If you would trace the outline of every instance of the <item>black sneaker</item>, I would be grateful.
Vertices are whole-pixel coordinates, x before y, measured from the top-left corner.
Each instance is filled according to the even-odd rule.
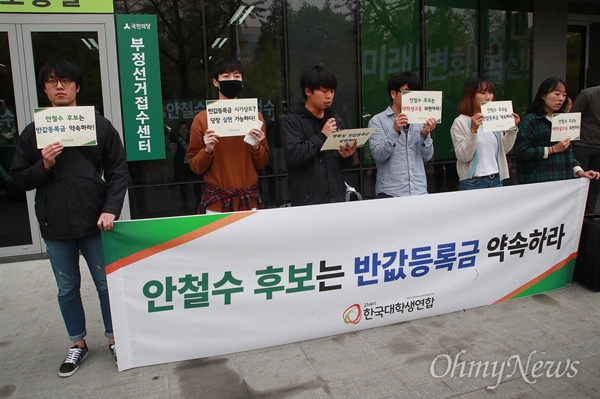
[[[114,344],[109,344],[109,349],[114,358],[115,362],[119,362],[117,360],[117,356],[116,345]]]
[[[70,347],[68,354],[59,369],[59,377],[68,377],[74,374],[77,370],[80,364],[87,356],[89,352],[86,344],[86,348],[80,348],[76,346]]]

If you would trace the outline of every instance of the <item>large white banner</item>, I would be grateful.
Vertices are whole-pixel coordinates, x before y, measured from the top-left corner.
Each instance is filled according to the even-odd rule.
[[[115,336],[119,347],[119,370],[141,366],[217,355],[288,343],[390,324],[479,306],[561,287],[570,282],[579,239],[588,184],[587,178],[471,191],[224,214],[117,222],[114,230],[103,235]]]

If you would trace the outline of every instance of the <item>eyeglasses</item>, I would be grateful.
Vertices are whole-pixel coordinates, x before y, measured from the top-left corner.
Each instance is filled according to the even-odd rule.
[[[50,78],[45,81],[46,84],[51,87],[56,87],[58,83],[59,81],[63,87],[67,87],[74,81],[73,79],[63,78],[56,79],[54,78]]]

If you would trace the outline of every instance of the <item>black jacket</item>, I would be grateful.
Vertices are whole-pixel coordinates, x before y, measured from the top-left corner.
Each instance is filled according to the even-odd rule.
[[[37,149],[34,123],[29,124],[20,135],[11,168],[10,174],[18,186],[25,190],[36,189],[35,200],[35,211],[40,227],[42,237],[52,240],[68,240],[81,238],[99,231],[96,223],[101,213],[112,213],[118,217],[122,208],[129,177],[124,148],[117,132],[109,121],[100,115],[96,115],[97,145],[82,147],[64,147],[62,153],[56,157],[56,164],[46,172],[44,171],[41,150]]]
[[[292,114],[287,115],[283,121],[282,130],[282,138],[284,154],[288,168],[290,197],[292,206],[340,202],[345,201],[345,186],[342,167],[350,167],[352,163],[352,157],[343,159],[336,150],[321,151],[321,147],[327,138],[321,131],[324,124],[330,117],[335,117],[338,130],[343,130],[343,123],[340,117],[330,108],[326,109],[325,116],[320,119],[313,115],[303,104],[298,104]]]

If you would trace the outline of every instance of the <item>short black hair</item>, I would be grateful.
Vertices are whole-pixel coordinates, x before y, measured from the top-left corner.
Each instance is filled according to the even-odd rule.
[[[219,75],[224,73],[228,73],[239,72],[243,77],[245,70],[245,68],[239,59],[232,57],[225,57],[218,60],[215,64],[213,68],[213,78],[217,80]]]
[[[569,98],[570,96],[567,84],[563,79],[556,77],[549,77],[543,81],[539,87],[535,97],[531,104],[529,108],[529,113],[533,113],[539,116],[545,115],[545,102],[542,97],[551,92],[558,89],[562,85],[564,86],[566,93],[566,98]],[[567,112],[563,109],[565,109],[567,102],[565,99],[560,109],[556,111],[558,113]]]
[[[81,70],[74,64],[64,59],[55,59],[47,62],[40,68],[38,75],[38,87],[43,91],[45,87],[45,82],[49,75],[53,72],[55,77],[71,79],[75,81],[76,85],[81,87],[83,82],[83,76]]]
[[[393,91],[399,92],[401,87],[408,84],[409,89],[414,90],[422,90],[423,85],[421,81],[417,75],[412,72],[407,71],[400,74],[392,77],[388,80],[387,89],[387,94],[391,96],[390,92]]]
[[[305,100],[307,99],[306,88],[309,88],[311,92],[322,88],[327,89],[336,90],[337,86],[337,78],[333,73],[324,67],[316,65],[303,73],[300,80],[300,84],[303,96]]]

